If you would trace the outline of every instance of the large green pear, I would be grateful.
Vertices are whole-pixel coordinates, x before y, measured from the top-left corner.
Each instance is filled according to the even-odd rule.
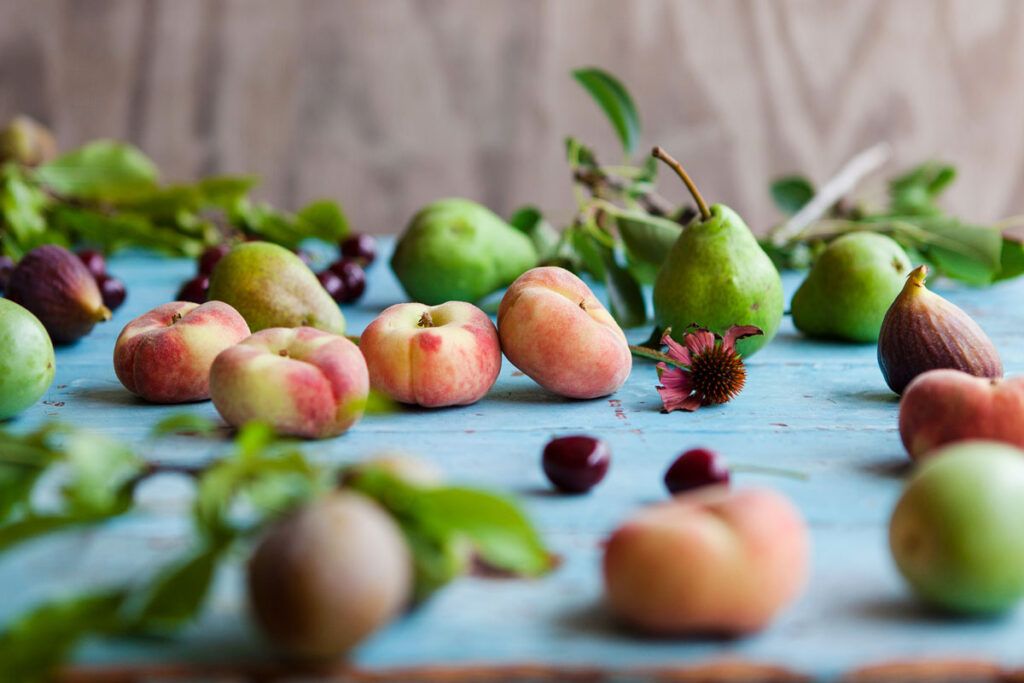
[[[901,290],[912,266],[904,250],[892,238],[872,232],[855,232],[837,238],[819,255],[807,277],[793,297],[791,310],[795,326],[809,336],[831,338],[865,343],[877,341],[885,314]]]
[[[225,302],[239,311],[253,332],[273,327],[312,327],[336,334],[345,334],[345,320],[338,306],[303,261],[288,249],[269,242],[248,242],[235,247],[218,262],[212,273],[208,298]]]
[[[728,207],[718,204],[708,207],[681,166],[657,147],[654,155],[664,160],[683,178],[700,208],[700,214],[685,227],[661,266],[653,290],[655,316],[660,326],[672,328],[674,338],[681,339],[689,325],[695,324],[722,335],[732,325],[755,325],[765,333],[739,341],[736,347],[744,357],[750,356],[774,338],[782,317],[784,302],[781,279],[776,268],[740,216]]]
[[[391,262],[391,266],[409,297],[417,302],[434,305],[454,300],[474,302],[509,284],[525,271],[537,265],[537,252],[529,237],[511,226],[487,208],[471,200],[454,198],[436,201],[422,208],[413,218],[397,244]]]

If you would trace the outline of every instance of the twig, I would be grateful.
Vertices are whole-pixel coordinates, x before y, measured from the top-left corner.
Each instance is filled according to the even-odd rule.
[[[773,245],[779,247],[783,246],[807,227],[827,213],[830,208],[851,191],[866,177],[886,164],[892,156],[892,149],[888,142],[881,142],[853,156],[828,182],[821,187],[810,201],[787,221],[774,231],[770,238]]]

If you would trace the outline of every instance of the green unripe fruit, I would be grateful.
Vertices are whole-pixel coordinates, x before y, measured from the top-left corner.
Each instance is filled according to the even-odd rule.
[[[0,349],[4,349],[0,356],[0,420],[12,417],[34,404],[42,397],[53,382],[55,371],[55,360],[54,351],[49,335],[39,320],[25,308],[7,299],[0,298]]]

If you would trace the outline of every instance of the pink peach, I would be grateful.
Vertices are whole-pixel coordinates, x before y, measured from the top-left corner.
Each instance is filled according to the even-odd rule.
[[[400,402],[435,407],[472,404],[482,398],[496,381],[501,365],[501,352],[497,331],[487,315],[477,307],[465,302],[449,302],[436,306],[412,303],[393,305],[382,312],[364,331],[360,340],[360,348],[366,359],[371,386]]]
[[[523,372],[549,391],[571,398],[587,399],[608,395],[620,388],[629,375],[632,365],[631,354],[623,331],[585,283],[567,270],[556,267],[538,267],[525,272],[508,289],[499,306],[498,327],[502,348],[507,358]]]
[[[220,352],[249,336],[250,332],[245,320],[234,308],[222,302],[212,301],[201,305],[189,302],[174,302],[162,305],[131,321],[121,332],[115,344],[113,360],[116,376],[128,390],[149,401],[160,403],[177,403],[209,399],[209,378],[211,365]]]
[[[281,434],[310,438],[325,438],[343,433],[360,419],[365,409],[369,388],[366,364],[357,346],[346,338],[308,327],[264,329],[221,353],[213,363],[210,380],[211,397],[217,410],[228,423],[236,427],[250,421],[265,421]]]
[[[958,441],[979,439],[999,441],[1024,448],[1024,377],[1001,379],[980,378],[958,370],[940,369],[926,372],[915,378],[904,391],[900,402],[899,429],[903,443],[912,459],[919,460],[941,446]]]
[[[808,576],[809,535],[800,514],[786,498],[769,490],[730,490],[720,485],[677,496],[674,500],[645,509],[614,532],[607,545],[604,560],[605,591],[613,613],[628,625],[644,633],[664,635],[739,635],[763,629],[779,611],[798,595]]]

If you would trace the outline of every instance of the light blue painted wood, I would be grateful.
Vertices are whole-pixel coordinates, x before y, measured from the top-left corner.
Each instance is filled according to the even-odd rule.
[[[748,388],[731,404],[690,414],[660,415],[653,365],[638,362],[627,385],[612,398],[573,403],[548,395],[506,363],[495,389],[476,406],[438,411],[412,410],[388,416],[369,416],[343,438],[307,444],[306,452],[323,462],[347,462],[383,449],[404,449],[432,459],[454,479],[518,494],[564,565],[547,577],[532,581],[461,579],[418,610],[370,639],[354,655],[355,664],[372,669],[427,664],[534,663],[620,667],[689,664],[726,656],[776,664],[819,676],[830,676],[870,662],[942,655],[987,658],[1008,666],[1024,665],[1024,612],[993,621],[951,621],[924,613],[906,593],[885,547],[887,520],[908,468],[896,430],[897,401],[887,390],[876,365],[874,347],[809,342],[796,334],[787,318],[776,341],[750,360]],[[772,486],[791,496],[809,521],[813,536],[813,577],[803,597],[763,634],[737,641],[642,640],[617,630],[600,608],[600,541],[638,506],[665,497],[660,476],[677,453],[699,444],[720,450],[731,462],[770,465],[806,473],[808,481],[749,474],[736,475],[737,486]],[[153,457],[197,462],[218,450],[187,439],[152,445],[145,437],[154,421],[183,408],[145,405],[120,388],[111,366],[112,346],[119,329],[135,316],[169,299],[194,267],[191,262],[132,256],[112,259],[110,269],[129,283],[129,300],[115,318],[77,346],[59,350],[57,380],[45,399],[9,426],[25,431],[51,416],[95,428],[133,443]],[[33,543],[0,558],[0,621],[46,597],[141,574],[184,549],[190,487],[178,478],[165,477],[144,486],[142,513],[89,531]],[[87,663],[258,660],[270,656],[246,622],[236,566],[223,572],[204,618],[172,642],[88,643],[77,657]],[[551,496],[538,464],[541,447],[552,434],[586,431],[607,438],[615,455],[608,479],[588,496]],[[1024,370],[1024,350],[1017,337],[1024,329],[1024,281],[981,290],[956,287],[938,289],[973,314],[1000,347],[1009,374]],[[380,308],[403,298],[384,261],[374,267],[366,299],[358,306],[344,308],[353,334],[360,332]],[[216,412],[207,402],[187,408],[214,417]],[[785,287],[791,294],[800,278],[788,274]],[[641,341],[647,330],[634,330],[630,339]]]

